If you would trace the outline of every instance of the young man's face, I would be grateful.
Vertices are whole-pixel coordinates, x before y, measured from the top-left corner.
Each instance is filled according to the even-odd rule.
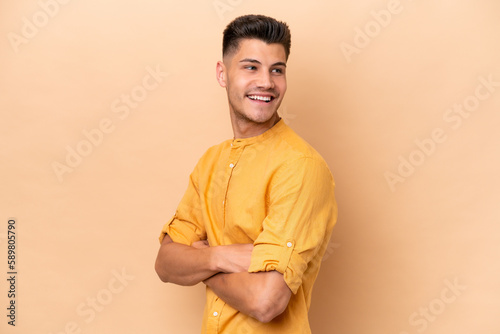
[[[218,63],[218,77],[220,85],[226,88],[228,96],[230,111],[233,117],[250,124],[260,124],[268,122],[276,115],[287,88],[286,79],[286,55],[284,47],[280,44],[268,44],[258,39],[242,39],[239,44],[239,50],[235,53],[224,58],[223,64]]]

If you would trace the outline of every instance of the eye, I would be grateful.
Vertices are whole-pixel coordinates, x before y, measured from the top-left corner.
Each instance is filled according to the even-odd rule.
[[[257,69],[256,66],[250,65],[249,65],[245,67],[245,69],[252,70],[256,70]]]
[[[284,72],[283,69],[279,68],[276,68],[271,71],[274,73],[278,73],[282,74]]]

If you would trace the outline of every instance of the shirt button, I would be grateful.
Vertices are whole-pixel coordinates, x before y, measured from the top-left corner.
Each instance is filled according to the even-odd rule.
[[[235,167],[234,166],[234,164],[232,163],[228,166],[231,168]]]
[[[215,311],[213,314],[214,317],[217,317],[218,316],[218,312]]]
[[[291,243],[293,242],[287,242],[287,247],[291,248],[293,244]]]

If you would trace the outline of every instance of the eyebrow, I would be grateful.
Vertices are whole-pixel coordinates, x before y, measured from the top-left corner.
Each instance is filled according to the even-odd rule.
[[[256,63],[261,65],[263,64],[259,61],[255,59],[247,58],[240,60],[240,63],[245,62]],[[277,62],[271,65],[272,66],[282,66],[286,67],[286,63],[282,62]]]

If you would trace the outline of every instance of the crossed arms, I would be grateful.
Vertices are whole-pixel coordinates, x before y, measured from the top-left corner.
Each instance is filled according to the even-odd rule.
[[[253,244],[236,244],[220,246],[211,246],[205,241],[192,241],[206,239],[207,235],[203,221],[206,209],[201,206],[200,198],[205,190],[200,190],[197,184],[198,168],[192,173],[188,189],[177,209],[176,214],[162,231],[164,236],[156,261],[156,271],[162,281],[182,285],[193,285],[203,282],[222,300],[237,310],[262,322],[268,322],[284,312],[290,300],[292,293],[296,293],[302,284],[302,278],[310,263],[319,254],[321,246],[326,243],[336,220],[337,212],[334,194],[334,181],[326,164],[322,159],[306,156],[289,162],[280,168],[269,184],[269,199],[261,225],[261,229]]]
[[[291,291],[285,282],[282,274],[276,271],[248,273],[253,245],[251,244],[238,244],[210,247],[206,241],[198,241],[189,246],[175,242],[166,234],[156,258],[155,268],[158,275],[163,282],[169,282],[180,285],[189,286],[202,282],[212,289],[216,295],[237,310],[262,322],[269,322],[285,310],[291,297]]]

